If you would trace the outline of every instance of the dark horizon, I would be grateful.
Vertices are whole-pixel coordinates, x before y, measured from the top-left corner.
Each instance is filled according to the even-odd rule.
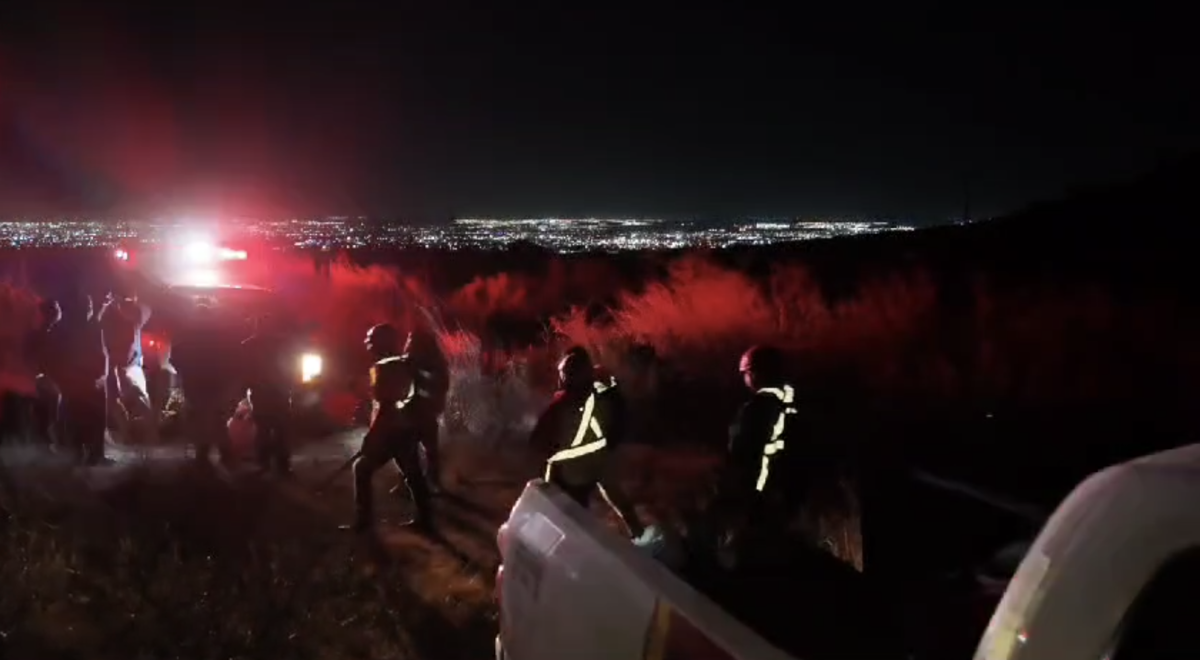
[[[1065,195],[1071,188],[1138,177],[1164,158],[1200,148],[1200,83],[1189,71],[1187,21],[1172,17],[1042,8],[1028,16],[972,8],[872,10],[841,17],[826,7],[818,15],[757,8],[569,7],[448,9],[407,3],[381,8],[230,6],[164,6],[136,11],[46,2],[0,8],[0,216],[32,214],[316,216],[334,214],[443,219],[455,217],[645,217],[870,216],[928,223],[960,219],[969,198],[972,217],[992,216]]]

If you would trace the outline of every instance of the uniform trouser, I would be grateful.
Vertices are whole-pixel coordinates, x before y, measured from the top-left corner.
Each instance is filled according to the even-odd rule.
[[[431,516],[430,495],[428,485],[421,473],[418,449],[418,437],[399,432],[388,435],[369,435],[364,439],[362,454],[353,465],[356,518],[359,523],[365,524],[371,521],[374,515],[374,493],[371,479],[377,471],[390,461],[394,462],[412,495],[418,519],[428,520]]]
[[[630,499],[609,468],[607,455],[599,457],[590,456],[554,463],[548,470],[548,481],[561,489],[587,510],[590,506],[590,499],[593,492],[598,492],[608,505],[624,522],[633,536],[640,536],[644,529]],[[576,465],[567,465],[573,461],[580,462]]]
[[[425,454],[425,477],[429,484],[436,486],[440,485],[441,470],[440,463],[439,428],[438,420],[436,415],[424,415],[418,422],[418,437]]]
[[[224,462],[232,460],[227,425],[227,411],[220,401],[197,400],[193,397],[187,402],[187,414],[188,428],[192,442],[195,447],[197,459],[206,460],[210,457],[212,446],[216,446],[220,460]]]
[[[287,406],[266,406],[254,405],[252,414],[256,429],[255,443],[258,464],[266,470],[274,466],[276,470],[285,471],[290,469],[291,456],[290,437],[290,415]]]
[[[66,444],[84,463],[94,463],[103,458],[106,424],[107,393],[105,388],[99,387],[94,389],[90,387],[63,393],[61,413],[63,417]]]

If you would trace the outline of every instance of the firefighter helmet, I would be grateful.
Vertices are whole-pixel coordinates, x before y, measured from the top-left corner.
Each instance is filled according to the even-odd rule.
[[[750,348],[742,355],[739,365],[739,371],[744,375],[751,374],[758,380],[768,380],[777,378],[782,375],[782,365],[783,361],[782,354],[779,350],[771,346],[758,345]]]
[[[559,377],[561,385],[582,384],[590,384],[593,377],[593,363],[586,349],[580,346],[575,346],[566,351],[558,364]]]
[[[370,328],[367,333],[364,343],[368,349],[374,352],[389,353],[395,353],[399,347],[400,341],[400,335],[396,328],[392,325],[388,323],[381,323]]]

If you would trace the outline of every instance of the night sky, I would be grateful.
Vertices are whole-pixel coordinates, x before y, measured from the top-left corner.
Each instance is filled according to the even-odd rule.
[[[1131,16],[1039,6],[1034,12],[1001,14],[948,2],[938,10],[904,2],[889,10],[839,3],[837,12],[789,3],[698,3],[676,5],[566,2],[344,2],[153,4],[122,11],[97,1],[65,4],[46,1],[0,3],[0,214],[66,212],[269,215],[344,212],[445,219],[453,215],[543,215],[731,216],[765,214],[877,215],[937,222],[961,215],[968,180],[974,215],[990,214],[1059,195],[1075,184],[1139,175],[1160,159],[1197,147],[1200,94],[1190,22],[1183,16]]]

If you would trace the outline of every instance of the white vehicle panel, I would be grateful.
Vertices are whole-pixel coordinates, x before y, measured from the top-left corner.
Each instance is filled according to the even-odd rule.
[[[648,625],[654,606],[654,595],[630,574],[604,564],[604,553],[589,551],[585,535],[570,517],[559,514],[559,506],[549,506],[545,493],[530,488],[514,508],[509,524],[511,539],[505,561],[503,620],[507,657],[524,660],[549,660],[566,657],[601,660],[641,660],[643,649],[642,635],[630,635],[628,631],[644,629]]]
[[[508,660],[640,660],[653,657],[673,660],[667,649],[668,628],[697,631],[720,655],[704,656],[709,660],[788,660],[792,657],[777,649],[701,595],[660,564],[611,531],[593,515],[556,490],[533,481],[518,501],[508,522],[510,533],[504,560],[502,635]]]
[[[1088,478],[1062,504],[1044,528],[1018,570],[991,621],[976,655],[976,660],[1088,660],[1103,658],[1113,643],[1123,618],[1140,592],[1172,556],[1200,545],[1200,510],[1194,504],[1200,497],[1200,448],[1185,447],[1110,468]]]

